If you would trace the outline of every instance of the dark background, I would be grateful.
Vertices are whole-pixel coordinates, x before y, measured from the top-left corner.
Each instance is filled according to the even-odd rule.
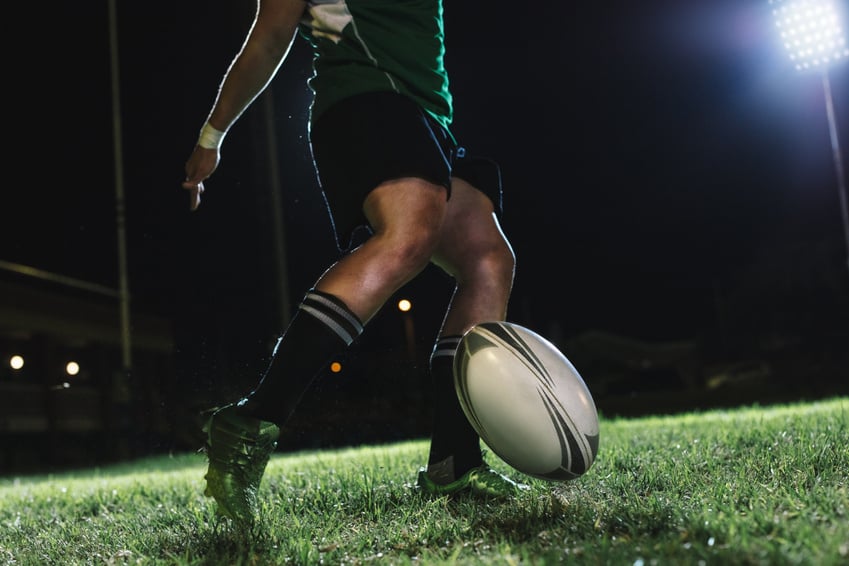
[[[694,407],[694,399],[668,377],[682,357],[699,369],[699,386],[742,365],[764,369],[742,394],[729,393],[726,403],[845,393],[849,379],[849,272],[821,76],[794,70],[776,38],[769,3],[741,0],[622,0],[600,3],[554,3],[501,10],[483,2],[446,2],[447,63],[455,99],[454,132],[467,147],[501,162],[505,191],[504,227],[519,260],[509,318],[554,340],[583,372],[603,411],[646,411]],[[253,2],[175,2],[118,2],[119,108],[113,104],[108,7],[105,1],[24,7],[17,21],[31,29],[27,40],[11,48],[7,78],[6,184],[0,203],[0,259],[112,287],[118,287],[115,186],[122,181],[126,195],[127,248],[133,311],[167,316],[175,328],[176,397],[170,402],[186,406],[221,399],[256,379],[281,324],[271,208],[263,99],[249,110],[227,136],[219,169],[209,182],[202,207],[192,214],[182,188],[183,168],[223,75],[253,17]],[[313,174],[306,141],[309,59],[306,43],[299,37],[271,90],[280,169],[289,303],[294,306],[336,254]],[[408,369],[404,319],[389,304],[355,347],[362,380],[343,386],[379,398],[367,385],[373,373],[392,383],[418,378],[452,286],[431,268],[400,293],[413,299],[416,352]],[[849,143],[849,62],[843,60],[830,75],[845,162]],[[635,394],[667,387],[673,391],[671,402]],[[344,414],[344,396],[334,396],[333,410]],[[688,354],[670,357],[668,347],[680,346]]]

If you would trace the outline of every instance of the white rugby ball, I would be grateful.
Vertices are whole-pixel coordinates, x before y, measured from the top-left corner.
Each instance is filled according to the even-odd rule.
[[[465,414],[486,445],[505,462],[517,470],[530,476],[551,481],[568,481],[583,475],[594,462],[599,447],[599,424],[597,410],[587,385],[572,364],[556,346],[538,334],[520,325],[507,322],[485,322],[475,326],[463,336],[454,359],[455,387]]]

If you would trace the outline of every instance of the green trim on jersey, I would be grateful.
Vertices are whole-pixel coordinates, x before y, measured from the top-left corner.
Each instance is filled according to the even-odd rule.
[[[448,131],[453,117],[452,97],[444,64],[444,36],[442,0],[310,0],[299,30],[314,48],[315,56],[313,65],[314,73],[308,82],[315,95],[311,110],[313,120],[335,103],[352,95],[376,91],[393,91],[410,97]]]

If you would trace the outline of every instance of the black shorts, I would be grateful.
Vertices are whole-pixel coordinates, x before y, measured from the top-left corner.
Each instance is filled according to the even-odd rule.
[[[450,198],[451,176],[460,177],[488,195],[495,205],[497,213],[501,214],[501,183],[499,166],[491,160],[466,156],[464,148],[457,146],[445,129],[409,98],[392,92],[377,92],[353,96],[338,103],[324,112],[310,127],[310,141],[315,170],[329,210],[339,250],[345,251],[355,245],[360,234],[367,236],[371,230],[361,208],[369,192],[385,181],[405,177],[416,177],[446,187],[446,198]]]

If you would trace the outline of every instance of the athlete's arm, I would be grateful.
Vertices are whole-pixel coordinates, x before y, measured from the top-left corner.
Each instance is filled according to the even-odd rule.
[[[288,54],[306,6],[305,0],[257,0],[256,16],[240,50],[231,63],[223,78],[216,98],[207,120],[210,125],[221,132],[226,132],[263,90],[275,75]],[[198,207],[203,189],[203,181],[211,175],[217,167],[220,157],[219,148],[207,149],[196,146],[186,164],[186,179],[181,186],[190,192],[190,206],[193,211]]]

